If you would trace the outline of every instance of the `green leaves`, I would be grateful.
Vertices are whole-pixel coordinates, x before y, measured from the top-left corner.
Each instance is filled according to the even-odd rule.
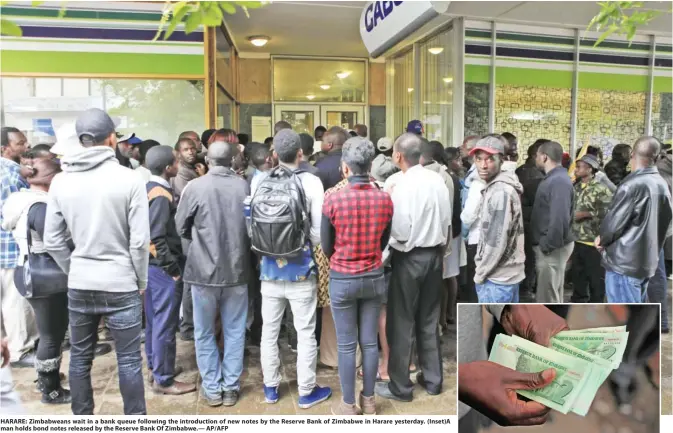
[[[196,30],[201,26],[210,27],[217,27],[221,25],[225,14],[234,15],[237,11],[236,5],[240,7],[249,18],[248,9],[255,9],[263,6],[268,2],[258,1],[243,1],[239,2],[231,1],[182,1],[178,2],[166,2],[165,8],[154,40],[157,40],[167,23],[168,25],[163,34],[163,39],[167,40],[180,24],[184,22],[184,31],[188,34]]]
[[[18,37],[22,36],[22,30],[19,26],[12,22],[4,18],[0,18],[0,35]]]
[[[670,14],[671,10],[666,11],[649,9],[644,6],[644,2],[606,1],[597,3],[601,8],[600,12],[592,19],[586,30],[594,30],[602,33],[593,46],[597,46],[610,36],[614,34],[625,36],[630,43],[634,37],[638,29],[646,25],[651,21],[664,13]]]

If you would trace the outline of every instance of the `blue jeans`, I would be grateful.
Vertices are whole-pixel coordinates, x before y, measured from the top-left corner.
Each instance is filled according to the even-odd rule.
[[[367,397],[373,396],[378,366],[378,321],[381,305],[381,299],[386,291],[385,279],[384,275],[341,279],[331,278],[329,288],[332,313],[336,331],[338,354],[338,371],[343,397],[343,401],[347,404],[355,404],[356,356],[357,343],[359,338],[363,359],[363,387],[362,394]]]
[[[97,291],[69,289],[68,295],[71,353],[69,369],[69,380],[72,399],[72,411],[74,415],[94,415],[94,398],[91,381],[91,370],[97,338],[98,325],[102,316],[114,340],[118,366],[119,385],[123,401],[125,415],[146,415],[146,410],[143,377],[142,373],[141,338],[142,305],[139,291],[117,293]]]
[[[499,284],[488,280],[483,283],[475,285],[479,303],[519,303],[519,283],[510,285]]]
[[[146,335],[145,348],[148,368],[152,371],[155,381],[160,385],[166,387],[172,385],[174,380],[176,353],[176,334],[179,323],[179,313],[182,296],[182,291],[175,280],[162,269],[156,266],[149,266],[148,286],[145,295]]]
[[[668,316],[669,303],[667,297],[667,279],[665,265],[664,251],[662,250],[660,254],[658,266],[654,276],[650,280],[647,289],[648,297],[650,302],[661,304],[661,329],[664,330],[669,329]]]
[[[608,270],[606,270],[605,280],[606,284],[606,295],[608,303],[644,303],[648,302],[648,285],[649,279],[639,279],[627,276]]]
[[[197,363],[202,380],[202,392],[208,398],[219,398],[224,391],[239,390],[243,364],[248,305],[248,288],[247,284],[229,287],[207,287],[192,285],[192,294],[194,317],[194,333]],[[221,361],[215,335],[215,323],[218,311],[220,315],[224,344],[223,355]]]

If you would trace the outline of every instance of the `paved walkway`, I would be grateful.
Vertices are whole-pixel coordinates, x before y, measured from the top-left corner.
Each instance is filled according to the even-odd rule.
[[[281,356],[283,381],[280,387],[281,399],[277,404],[265,404],[262,386],[262,377],[258,347],[249,347],[250,353],[246,358],[242,382],[242,395],[236,406],[228,408],[224,407],[211,408],[206,405],[198,392],[180,396],[167,396],[155,395],[146,383],[145,393],[148,415],[301,415],[329,415],[332,404],[339,401],[341,397],[338,374],[335,370],[318,368],[318,384],[332,387],[333,395],[328,401],[305,411],[297,407],[296,357],[284,342],[281,346]],[[425,414],[443,415],[456,413],[456,342],[455,327],[442,337],[442,350],[444,362],[444,390],[439,396],[429,396],[419,385],[414,389],[414,401],[405,403],[377,398],[377,412],[382,415]],[[92,382],[95,398],[95,414],[106,415],[123,415],[123,406],[118,383],[116,359],[113,352],[95,360],[92,371]],[[45,405],[40,402],[40,395],[35,389],[36,372],[32,369],[13,369],[14,382],[25,406],[30,413],[42,415],[71,415],[70,405]],[[178,341],[178,364],[184,366],[185,370],[177,379],[182,381],[200,383],[195,359],[193,343]],[[62,371],[68,375],[69,352],[65,352]],[[360,390],[362,382],[358,380],[356,392]]]

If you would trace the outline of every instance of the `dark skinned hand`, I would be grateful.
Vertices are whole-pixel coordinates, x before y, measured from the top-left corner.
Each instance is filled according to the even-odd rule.
[[[500,323],[509,335],[515,335],[546,347],[548,347],[552,337],[561,331],[569,329],[567,322],[544,305],[531,305],[509,305],[505,307],[501,316]]]
[[[1,352],[2,364],[0,367],[4,368],[5,367],[9,364],[10,360],[10,354],[8,346],[8,339],[4,338],[0,343],[1,348]]]
[[[501,426],[529,425],[539,425],[545,423],[551,409],[537,402],[524,400],[517,394],[515,390],[531,390],[545,387],[551,383],[556,375],[556,370],[548,369],[538,373],[522,373],[489,361],[476,361],[459,365],[459,400],[488,417]]]

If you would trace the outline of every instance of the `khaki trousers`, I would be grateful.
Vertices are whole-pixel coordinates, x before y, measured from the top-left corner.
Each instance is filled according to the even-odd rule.
[[[567,263],[571,256],[574,249],[574,241],[564,246],[552,251],[549,255],[544,255],[538,246],[533,247],[536,262],[537,278],[536,301],[539,303],[564,303],[564,282]]]

